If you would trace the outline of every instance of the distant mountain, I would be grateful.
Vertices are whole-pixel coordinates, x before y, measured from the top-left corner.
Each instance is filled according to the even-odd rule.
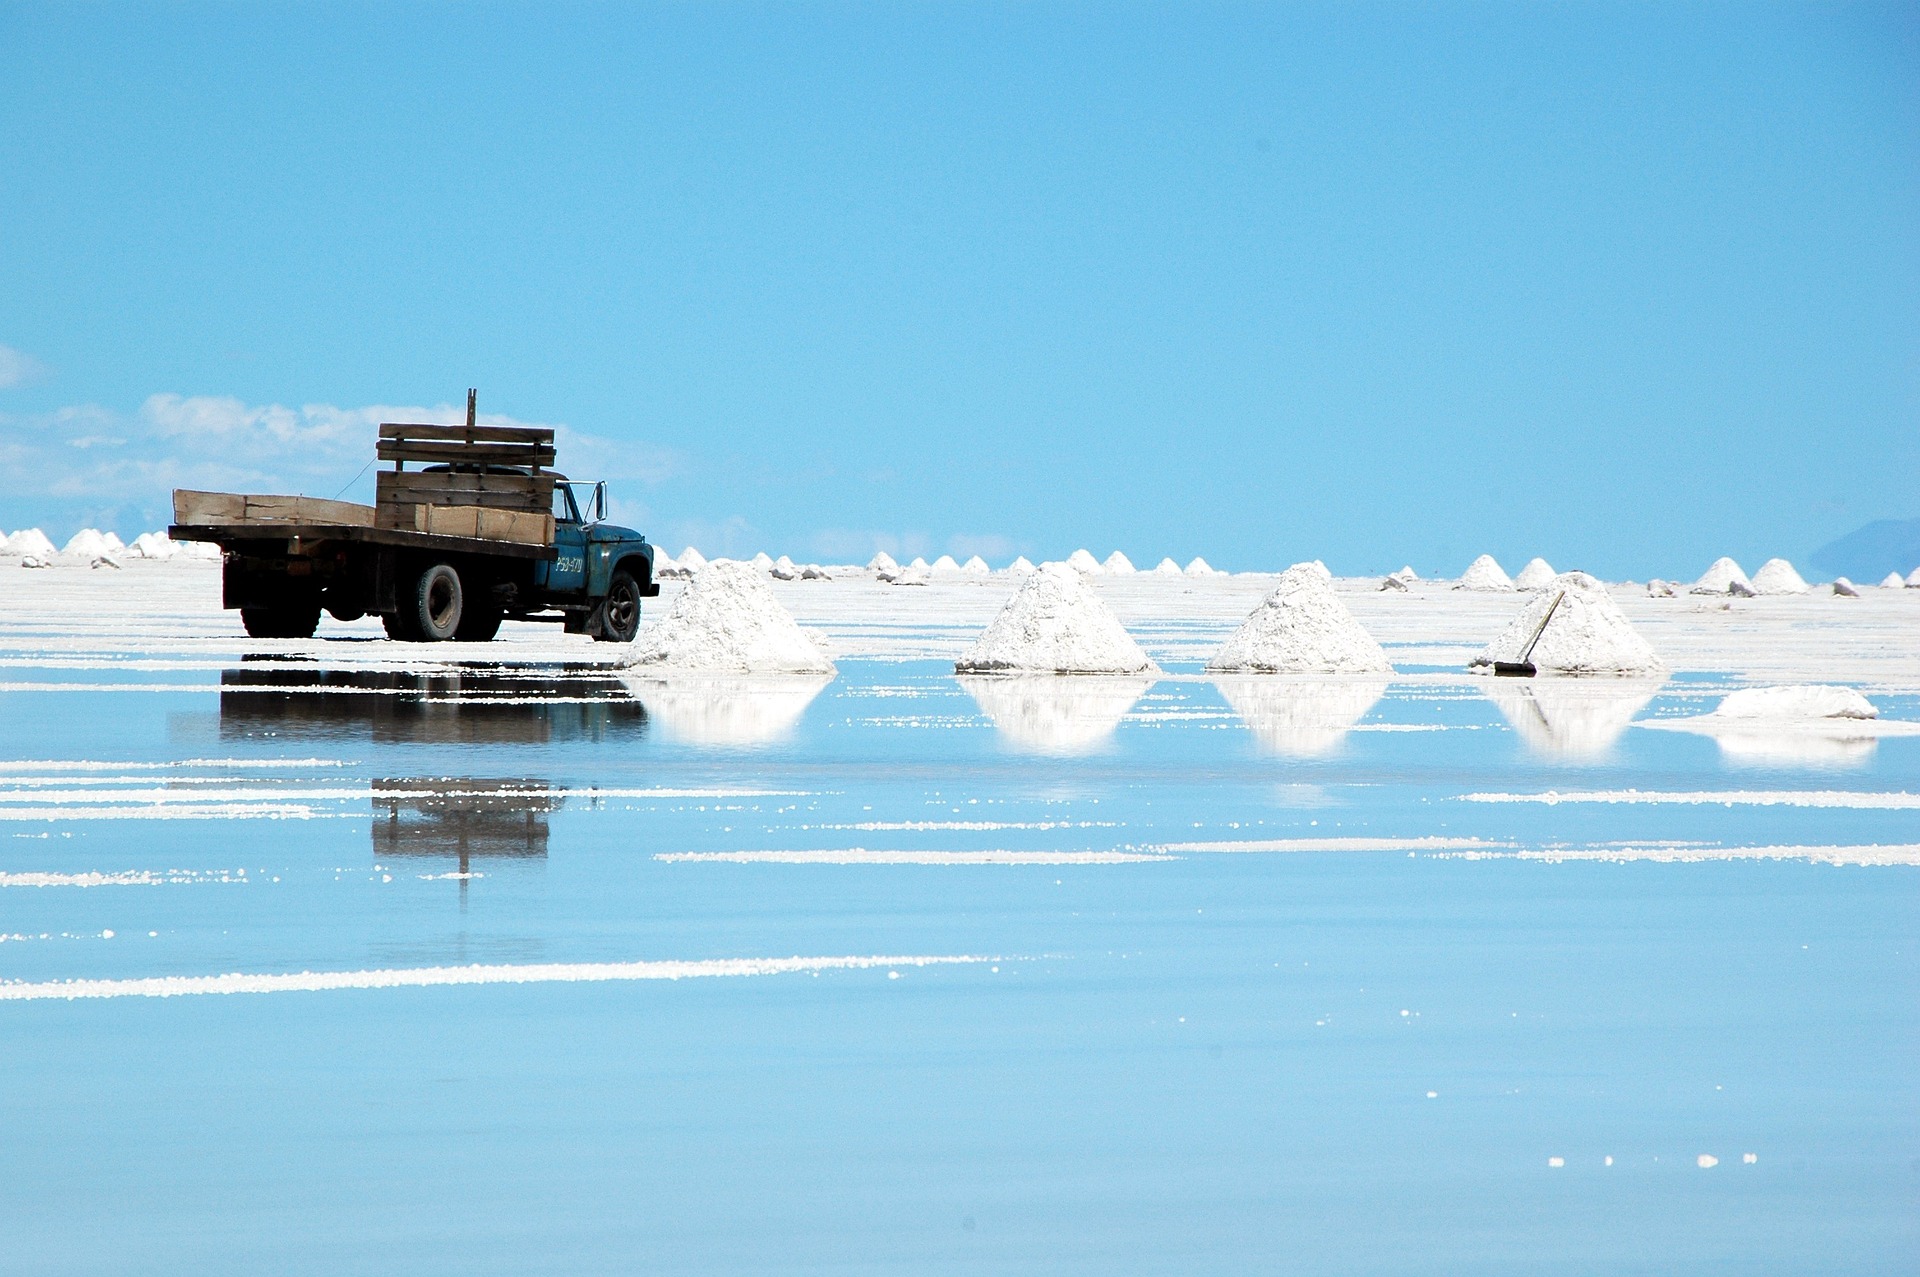
[[[1809,558],[1810,565],[1820,573],[1830,576],[1844,575],[1858,582],[1877,582],[1889,572],[1909,573],[1920,566],[1920,519],[1874,521],[1816,550]]]

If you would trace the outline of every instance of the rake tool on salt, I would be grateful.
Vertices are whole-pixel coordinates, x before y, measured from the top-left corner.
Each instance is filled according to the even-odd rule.
[[[1493,661],[1493,674],[1498,677],[1535,677],[1538,672],[1531,659],[1533,652],[1552,617],[1565,596],[1565,591],[1561,591],[1555,598],[1535,630],[1519,661]]]

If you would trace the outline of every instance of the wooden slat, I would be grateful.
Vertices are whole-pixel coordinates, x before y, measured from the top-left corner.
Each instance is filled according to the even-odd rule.
[[[463,442],[422,442],[403,440],[382,440],[377,446],[377,460],[481,465],[552,466],[556,453],[551,444],[471,444]]]
[[[375,516],[373,507],[352,503],[292,495],[215,493],[176,489],[174,496],[175,522],[181,524],[216,525],[242,525],[258,523],[295,523],[352,526],[374,526]]]
[[[474,506],[444,506],[418,505],[413,507],[415,514],[414,529],[424,532],[537,545],[553,544],[554,522],[550,514],[496,509]]]
[[[510,475],[460,472],[380,472],[376,478],[377,504],[476,505],[550,512],[555,478],[551,475]]]
[[[550,428],[421,424],[401,423],[382,423],[379,428],[379,439],[413,439],[434,441],[490,443],[553,444],[555,432]]]
[[[173,496],[174,522],[178,524],[223,524],[240,522],[244,517],[246,496],[239,494],[185,490],[175,490]]]

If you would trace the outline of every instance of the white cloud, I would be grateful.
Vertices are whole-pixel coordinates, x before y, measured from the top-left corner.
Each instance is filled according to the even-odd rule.
[[[0,390],[18,387],[41,377],[48,371],[44,365],[30,355],[5,345],[0,345]]]

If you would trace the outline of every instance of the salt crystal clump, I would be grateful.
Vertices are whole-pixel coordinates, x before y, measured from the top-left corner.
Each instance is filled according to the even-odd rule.
[[[990,566],[978,555],[974,555],[961,565],[959,570],[964,574],[978,576],[988,575],[992,572]]]
[[[1514,578],[1513,583],[1518,590],[1533,591],[1544,588],[1556,574],[1553,568],[1543,558],[1535,557],[1530,560]]]
[[[774,562],[768,570],[770,575],[775,579],[786,581],[790,581],[798,579],[800,575],[800,569],[788,556],[784,555]]]
[[[1655,578],[1647,584],[1647,597],[1662,598],[1669,598],[1678,596],[1679,587],[1673,583],[1659,578]]]
[[[1775,558],[1767,561],[1752,578],[1751,583],[1755,593],[1761,595],[1808,594],[1810,587],[1787,560]]]
[[[1178,563],[1170,557],[1163,557],[1161,561],[1151,570],[1152,574],[1181,576],[1181,569]]]
[[[1030,576],[956,664],[957,673],[1133,674],[1157,672],[1151,661],[1078,573],[1061,565],[1050,565]]]
[[[1491,644],[1468,665],[1471,672],[1490,674],[1495,661],[1516,663],[1529,658],[1541,673],[1572,675],[1595,674],[1623,675],[1659,673],[1665,668],[1647,643],[1631,625],[1601,582],[1583,572],[1569,572],[1556,577],[1542,594],[1530,600]]]
[[[1123,552],[1115,549],[1101,565],[1108,574],[1133,574],[1136,570],[1134,565]]]
[[[21,561],[21,567],[27,569],[43,569],[52,567],[50,558],[32,554],[23,557]]]
[[[800,575],[802,580],[833,580],[832,575],[827,569],[817,564],[809,564],[802,568]]]
[[[1389,673],[1392,668],[1379,644],[1360,626],[1334,592],[1329,571],[1317,564],[1297,564],[1280,574],[1276,587],[1205,665],[1208,673],[1304,674],[1309,673]]]
[[[890,573],[898,570],[900,566],[892,556],[882,551],[875,554],[867,565],[868,569],[880,573]]]
[[[1197,556],[1185,566],[1184,575],[1191,577],[1207,577],[1220,574],[1203,558]]]
[[[49,560],[56,552],[56,548],[49,538],[37,527],[17,531],[7,538],[5,552],[8,556],[31,557]]]
[[[726,674],[832,674],[835,667],[780,603],[758,571],[749,565],[720,559],[697,574],[663,617],[647,624],[635,638],[628,665],[654,669]]]
[[[935,572],[956,572],[960,571],[960,566],[951,555],[943,554],[932,563],[931,570]]]
[[[1840,597],[1860,598],[1859,589],[1845,575],[1836,578],[1831,587],[1833,594]]]
[[[1896,589],[1904,588],[1905,581],[1898,572],[1890,572],[1880,583],[1882,588]]]
[[[1026,556],[1022,555],[1016,558],[1006,571],[1013,575],[1027,575],[1037,571],[1036,567]]]
[[[1515,583],[1492,556],[1483,554],[1472,562],[1455,585],[1456,589],[1490,592],[1509,592],[1515,589]]]
[[[1066,561],[1066,566],[1078,572],[1091,575],[1101,573],[1103,569],[1098,561],[1089,552],[1083,548],[1073,552]]]
[[[1743,689],[1729,694],[1712,713],[1716,717],[1746,719],[1875,719],[1878,710],[1859,692],[1851,688],[1827,685],[1788,685]]]
[[[889,584],[897,586],[928,586],[931,582],[931,570],[924,560],[916,558],[913,562],[890,573],[881,574],[881,579]]]
[[[1729,557],[1721,557],[1715,561],[1690,589],[1693,594],[1721,595],[1735,592],[1734,587],[1739,585],[1750,597],[1752,592],[1751,583],[1738,563]]]
[[[112,554],[116,547],[97,529],[87,528],[75,534],[59,552],[66,557],[90,560]]]
[[[1379,589],[1383,591],[1398,591],[1405,592],[1408,588],[1407,582],[1396,574],[1392,574],[1382,579]]]

